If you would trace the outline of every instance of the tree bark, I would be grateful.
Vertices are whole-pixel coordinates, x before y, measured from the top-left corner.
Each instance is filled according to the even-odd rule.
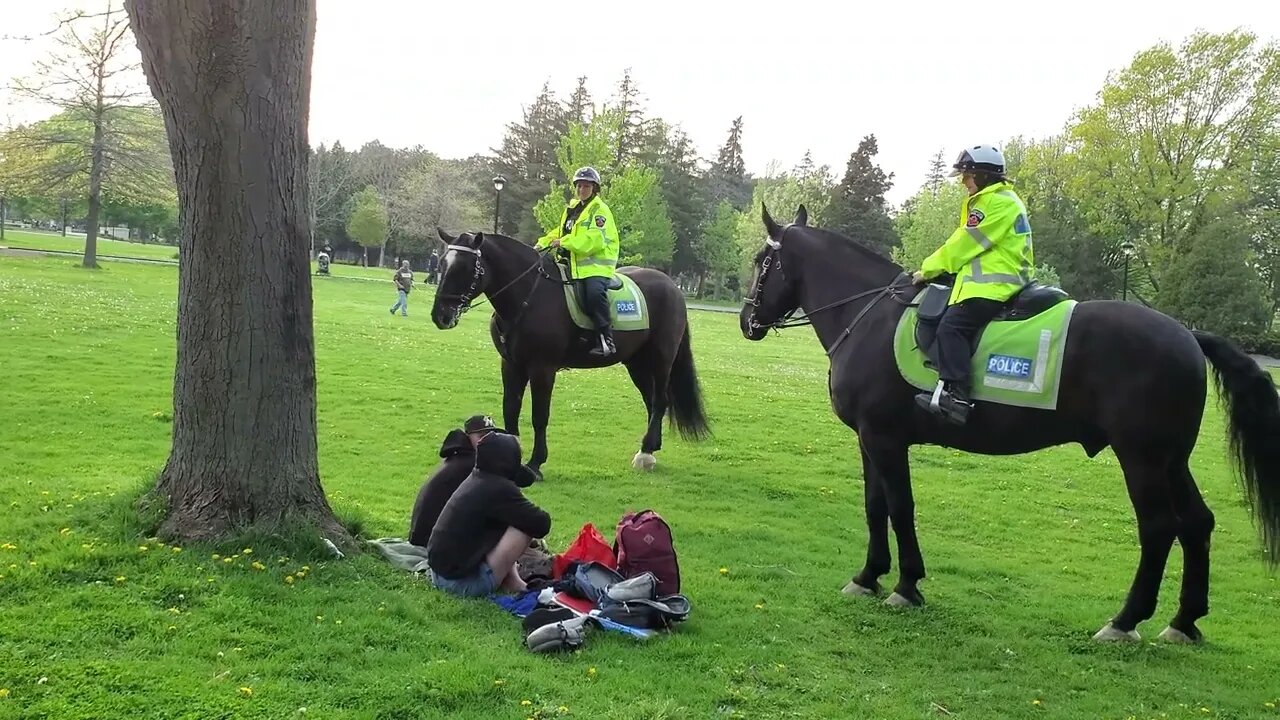
[[[168,507],[161,534],[189,539],[211,539],[252,526],[267,530],[298,521],[314,524],[338,542],[348,537],[333,515],[317,476],[316,387],[309,253],[310,236],[307,170],[310,73],[316,17],[313,0],[128,0],[127,6],[151,89],[163,108],[178,189],[182,242],[179,257],[178,327],[172,452],[155,488]]]
[[[82,266],[86,268],[97,268],[96,255],[96,246],[100,220],[101,204],[102,180],[104,169],[104,136],[105,110],[103,104],[104,83],[103,70],[99,67],[97,79],[97,103],[94,115],[94,131],[91,149],[91,163],[90,168],[88,210],[86,221],[86,239]]]

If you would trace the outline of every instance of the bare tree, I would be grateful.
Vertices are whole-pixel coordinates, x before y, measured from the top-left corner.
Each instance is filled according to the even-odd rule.
[[[57,48],[48,59],[37,63],[32,77],[13,80],[15,94],[59,109],[55,118],[13,130],[6,139],[9,152],[26,160],[9,176],[9,183],[39,194],[54,190],[64,197],[75,195],[88,197],[84,267],[96,267],[96,246],[104,183],[112,176],[140,191],[170,182],[171,171],[163,151],[163,129],[146,92],[126,14],[118,0],[108,0],[102,13],[64,16],[55,31]]]
[[[340,144],[335,144],[334,148],[327,149],[322,145],[311,155],[308,171],[309,190],[310,196],[311,252],[315,254],[315,234],[321,224],[341,223],[345,212],[345,203],[351,195],[354,182],[349,154],[342,150]]]
[[[247,526],[270,530],[295,522],[311,523],[339,541],[347,538],[327,502],[318,475],[316,429],[316,380],[309,258],[308,115],[316,15],[315,0],[126,0],[148,80],[163,110],[177,178],[183,247],[179,262],[177,362],[174,386],[174,428],[171,454],[154,492],[168,507],[161,534],[199,540],[217,537]]]

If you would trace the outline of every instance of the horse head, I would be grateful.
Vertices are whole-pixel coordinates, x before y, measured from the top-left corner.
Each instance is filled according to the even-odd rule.
[[[788,274],[784,267],[784,237],[788,229],[794,226],[806,227],[808,218],[806,207],[802,203],[798,208],[794,222],[785,227],[779,226],[762,202],[762,218],[766,231],[765,243],[754,259],[754,271],[749,293],[740,312],[740,327],[745,339],[756,341],[763,339],[770,328],[786,320],[799,306],[795,270]]]
[[[437,228],[438,235],[445,245],[445,251],[439,262],[439,281],[432,309],[432,321],[440,329],[450,329],[457,326],[461,316],[485,288],[485,266],[482,260],[481,249],[485,239],[483,233],[463,233],[454,237]]]

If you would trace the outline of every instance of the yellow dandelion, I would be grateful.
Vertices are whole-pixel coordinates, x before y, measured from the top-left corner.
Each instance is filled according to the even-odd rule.
[[[759,610],[764,608],[764,605],[759,603],[754,605],[755,609]]]
[[[256,570],[260,571],[265,570],[266,566],[259,562],[256,561],[252,563],[251,567]]]
[[[87,543],[85,543],[81,545],[82,549],[88,550],[92,550],[92,545]]]
[[[173,614],[180,614],[181,612],[180,608],[174,607],[170,607],[167,611]]]
[[[1265,705],[1264,706],[1269,709],[1275,709],[1276,707],[1276,703],[1272,702],[1267,702],[1263,704]]]
[[[114,579],[116,583],[121,583],[125,582],[126,578],[125,576],[118,576]]]
[[[597,674],[597,670],[594,666],[587,669],[587,675],[594,678]]]
[[[173,546],[170,550],[174,553],[178,553],[182,552],[182,548],[177,546]]]
[[[251,687],[244,686],[246,687],[240,687],[239,690],[240,695],[244,697],[250,697],[253,695],[253,691]]]
[[[324,620],[324,616],[322,615],[317,615],[316,617],[316,621],[318,622],[322,622]]]
[[[0,549],[9,550],[18,550],[17,546],[12,543],[7,543],[7,542],[2,545],[0,545]]]
[[[231,560],[235,560],[239,558],[241,554],[237,553],[231,556]]]
[[[520,702],[521,706],[531,706],[532,702],[527,699],[525,699]]]
[[[294,583],[294,577],[292,575],[284,577],[284,581],[285,583],[290,585]]]
[[[721,567],[718,572],[722,575],[726,575],[729,573],[729,569],[726,567]]]
[[[207,579],[207,583],[214,583],[216,578],[210,577],[208,578]]]
[[[166,546],[166,543],[159,541],[153,541],[157,546],[158,547],[162,548]]]
[[[1211,712],[1211,710],[1207,707],[1201,707],[1200,709],[1202,712],[1207,714]]]
[[[171,632],[176,630],[177,629],[176,626],[171,626],[168,626],[167,630]]]
[[[505,684],[505,680],[501,679],[497,679],[493,682],[494,686],[501,686]]]
[[[4,699],[10,697],[10,690],[7,688],[0,688],[0,699]]]
[[[1042,704],[1040,699],[1035,699],[1031,701],[1034,706],[1039,706]]]
[[[49,491],[41,491],[41,495],[44,496],[48,496],[50,495]]]
[[[562,714],[566,714],[569,712],[569,708],[563,705],[558,707],[558,712]]]
[[[138,547],[139,552],[146,552],[149,550],[149,546],[143,545]]]
[[[65,535],[69,534],[73,531],[69,528],[63,527],[65,528],[60,529],[60,534]]]
[[[244,548],[246,549],[242,550],[242,554],[249,555],[253,553],[253,552],[252,548]]]
[[[310,570],[310,568],[308,565],[304,565],[302,568],[302,571],[307,572],[311,571]]]
[[[212,559],[216,561],[221,559],[221,555],[220,555],[216,553],[212,554]]]
[[[229,557],[227,557],[222,559],[223,563],[225,564],[229,564],[233,562],[233,558]]]
[[[344,622],[340,619],[335,621],[335,624],[340,625]]]

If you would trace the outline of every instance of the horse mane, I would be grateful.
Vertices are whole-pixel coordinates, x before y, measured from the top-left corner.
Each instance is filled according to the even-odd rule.
[[[858,238],[844,235],[838,232],[820,227],[808,226],[801,226],[807,231],[823,239],[849,248],[861,255],[875,262],[880,263],[898,270],[902,272],[902,267],[893,261],[892,257],[881,249],[871,245]]]

